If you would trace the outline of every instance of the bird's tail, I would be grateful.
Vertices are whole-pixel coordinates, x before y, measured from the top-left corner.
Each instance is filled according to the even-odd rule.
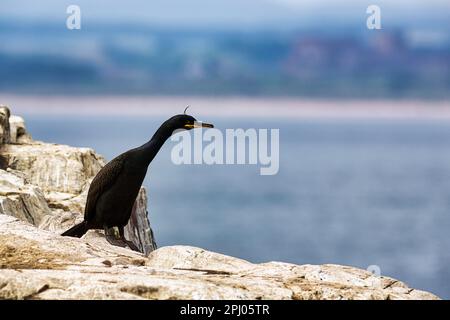
[[[74,226],[63,233],[60,235],[64,236],[77,237],[79,238],[85,234],[88,230],[89,229],[86,222],[84,221]]]

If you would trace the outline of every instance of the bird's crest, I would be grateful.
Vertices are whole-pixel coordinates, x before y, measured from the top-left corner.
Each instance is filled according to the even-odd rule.
[[[187,105],[184,111],[185,116],[186,114],[186,112],[190,106],[191,105]]]

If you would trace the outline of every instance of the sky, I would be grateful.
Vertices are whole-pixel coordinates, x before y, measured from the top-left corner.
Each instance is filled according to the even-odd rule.
[[[125,1],[103,0],[44,0],[39,2],[31,0],[0,0],[0,19],[6,19],[16,21],[37,21],[64,22],[67,16],[66,8],[73,3],[80,6],[83,19],[87,22],[110,23],[131,23],[177,27],[211,27],[232,29],[237,28],[261,28],[278,29],[327,26],[334,23],[342,25],[364,23],[367,16],[366,9],[368,5],[375,4],[381,6],[384,22],[391,26],[430,27],[450,27],[450,19],[447,14],[450,10],[450,1],[446,0],[409,1],[405,0],[343,0],[339,1],[325,0],[169,0],[131,0]]]

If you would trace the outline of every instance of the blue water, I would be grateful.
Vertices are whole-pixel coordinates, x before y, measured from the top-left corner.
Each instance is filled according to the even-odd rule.
[[[395,277],[416,288],[427,290],[446,298],[450,298],[450,174],[450,123],[435,121],[389,121],[275,120],[227,119],[209,119],[219,128],[280,128],[280,172],[274,176],[260,176],[258,166],[216,165],[212,166],[186,165],[176,166],[170,162],[170,152],[174,142],[167,142],[150,167],[145,183],[149,194],[149,215],[159,246],[180,244],[197,246],[256,262],[278,260],[301,264],[334,263],[366,268],[370,265],[378,265],[383,275]],[[130,148],[144,143],[164,119],[156,117],[146,118],[47,117],[27,116],[27,126],[35,139],[79,146],[89,146],[109,159]]]

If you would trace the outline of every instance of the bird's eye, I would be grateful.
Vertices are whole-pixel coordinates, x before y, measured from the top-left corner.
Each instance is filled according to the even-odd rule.
[[[183,127],[186,129],[190,129],[194,128],[194,122],[190,121],[187,121],[184,125]]]

